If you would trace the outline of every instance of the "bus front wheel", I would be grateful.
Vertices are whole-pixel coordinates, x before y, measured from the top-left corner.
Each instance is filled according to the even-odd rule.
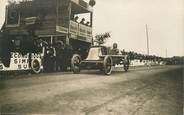
[[[39,60],[35,59],[34,58],[31,62],[31,69],[33,73],[37,74],[41,72],[41,64]]]

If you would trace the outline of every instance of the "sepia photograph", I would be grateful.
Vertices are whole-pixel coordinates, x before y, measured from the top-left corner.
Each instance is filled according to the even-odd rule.
[[[184,115],[184,19],[184,0],[85,0],[0,0],[0,115]]]

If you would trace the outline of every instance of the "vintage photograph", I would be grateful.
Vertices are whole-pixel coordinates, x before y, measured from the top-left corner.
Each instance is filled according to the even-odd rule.
[[[184,0],[0,0],[0,115],[184,115],[184,84],[183,86],[184,78]]]

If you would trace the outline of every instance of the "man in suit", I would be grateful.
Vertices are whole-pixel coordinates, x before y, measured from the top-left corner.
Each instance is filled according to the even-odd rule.
[[[58,41],[56,44],[55,48],[56,50],[56,71],[60,71],[63,70],[64,62],[63,63],[64,59],[64,55],[65,45],[63,42],[64,41]]]

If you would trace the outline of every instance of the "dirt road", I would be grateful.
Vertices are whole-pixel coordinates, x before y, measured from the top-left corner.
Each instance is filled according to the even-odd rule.
[[[35,75],[23,75],[13,78],[0,81],[0,114],[5,114],[9,113],[17,115],[36,114],[79,115],[183,115],[182,111],[183,97],[183,89],[182,68],[177,66],[164,66],[160,67],[152,67],[148,70],[147,68],[138,68],[132,69],[127,73],[120,71],[113,72],[111,76],[105,76],[99,72],[95,71],[85,71],[78,75],[76,75],[69,73],[55,73]]]

